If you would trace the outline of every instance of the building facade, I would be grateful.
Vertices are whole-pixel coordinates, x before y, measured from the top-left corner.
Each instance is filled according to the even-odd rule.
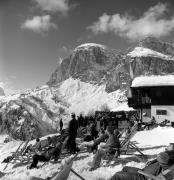
[[[165,76],[148,76],[138,77],[133,80],[132,83],[129,94],[132,94],[128,98],[128,104],[129,106],[135,108],[133,109],[139,110],[141,119],[143,120],[143,114],[146,114],[147,117],[151,118],[154,116],[157,122],[160,123],[166,120],[169,120],[170,122],[174,122],[174,76],[172,75],[169,75]]]

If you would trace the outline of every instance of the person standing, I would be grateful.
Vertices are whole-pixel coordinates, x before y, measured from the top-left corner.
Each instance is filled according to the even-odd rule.
[[[63,122],[61,118],[60,120],[60,133],[62,131],[63,127]]]
[[[104,129],[105,131],[108,125],[108,120],[107,122],[108,117],[109,116],[105,117],[103,121],[104,125]]]
[[[98,131],[96,129],[96,125],[93,121],[90,128],[90,132],[92,139],[92,140],[96,139],[98,135]]]
[[[67,142],[67,147],[70,152],[71,153],[75,153],[77,152],[76,141],[77,134],[78,124],[74,113],[72,113],[71,116],[72,119],[71,120],[69,123],[68,132],[69,136]]]

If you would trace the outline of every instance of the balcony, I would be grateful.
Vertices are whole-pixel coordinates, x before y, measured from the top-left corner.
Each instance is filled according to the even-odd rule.
[[[146,107],[152,106],[151,105],[151,98],[147,96],[143,97],[137,96],[133,96],[132,98],[128,98],[128,105],[131,107],[138,108],[139,107],[143,107],[141,108]]]

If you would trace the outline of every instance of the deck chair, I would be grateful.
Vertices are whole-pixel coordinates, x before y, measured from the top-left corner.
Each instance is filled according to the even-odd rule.
[[[135,142],[131,141],[131,140],[136,133],[138,128],[138,124],[135,124],[131,129],[131,133],[130,133],[126,136],[124,140],[122,140],[121,145],[120,153],[122,154],[122,153],[126,154],[129,149],[133,149],[137,152],[139,152],[142,156],[146,157],[145,156],[138,147],[139,146],[136,146]]]
[[[157,176],[152,175],[144,172],[140,170],[137,172],[143,175],[149,179],[147,180],[173,180],[174,178],[174,165],[171,166],[171,167],[165,170]]]
[[[8,166],[8,164],[14,161],[15,163],[17,160],[21,161],[21,157],[25,150],[29,141],[28,139],[26,142],[21,142],[21,143],[18,147],[15,152],[12,152],[12,156],[9,157],[11,157],[7,163],[3,170],[5,170]],[[22,159],[23,161],[23,158]]]
[[[22,148],[19,148],[16,152],[12,152],[13,160],[15,161],[20,160],[18,161],[23,161],[24,159],[24,152],[26,149],[29,142],[29,140],[28,140],[22,144],[24,144],[24,145],[20,147]]]
[[[123,154],[127,154],[128,150],[132,149],[137,152],[139,152],[142,157],[143,155],[143,158],[141,158],[137,156],[135,157],[139,160],[137,161],[144,161],[144,159],[147,159],[146,155],[142,153],[140,149],[135,145],[135,142],[131,141],[131,140],[136,133],[138,128],[138,126],[136,123],[131,129],[131,133],[130,133],[121,141],[120,146],[121,144],[120,153],[119,150],[115,148],[115,154],[113,155],[107,155],[105,159],[106,159],[108,163],[116,158],[118,158],[119,155]]]

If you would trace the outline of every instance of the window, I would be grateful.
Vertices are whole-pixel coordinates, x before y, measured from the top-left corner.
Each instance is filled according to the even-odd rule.
[[[161,110],[157,109],[156,111],[156,115],[167,115],[167,110]]]

